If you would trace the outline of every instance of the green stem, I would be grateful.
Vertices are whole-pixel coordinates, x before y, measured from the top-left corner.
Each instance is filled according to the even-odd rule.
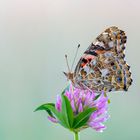
[[[74,140],[80,140],[78,132],[74,132]]]

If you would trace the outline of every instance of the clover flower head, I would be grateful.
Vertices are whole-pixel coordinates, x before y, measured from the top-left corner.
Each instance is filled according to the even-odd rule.
[[[87,122],[82,126],[78,129],[78,131],[82,130],[82,129],[90,127],[94,129],[99,132],[103,132],[103,130],[107,127],[102,123],[104,122],[109,118],[108,111],[107,113],[108,107],[108,97],[102,92],[103,93],[99,95],[92,91],[88,90],[83,90],[73,87],[71,83],[69,87],[69,88],[65,90],[63,94],[67,97],[67,98],[70,103],[74,117],[78,116],[80,113],[84,112],[88,109],[92,108],[96,108],[96,110],[92,112],[88,118]],[[58,95],[57,98],[56,102],[55,107],[59,113],[60,112],[63,111],[62,106],[62,99],[60,95]],[[49,115],[49,120],[55,123],[59,123],[59,122],[58,118],[50,117]]]

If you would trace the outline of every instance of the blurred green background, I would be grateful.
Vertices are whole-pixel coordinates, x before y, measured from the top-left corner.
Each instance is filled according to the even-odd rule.
[[[55,102],[56,95],[60,93],[67,83],[62,71],[67,71],[64,55],[67,53],[71,65],[78,42],[81,46],[76,62],[78,60],[84,51],[93,40],[98,35],[107,27],[114,25],[126,31],[128,38],[126,50],[126,59],[131,68],[133,78],[134,82],[127,93],[121,92],[108,93],[112,103],[109,106],[109,113],[111,117],[106,123],[108,128],[102,133],[98,133],[91,129],[84,130],[81,134],[81,140],[133,140],[140,140],[140,95],[139,91],[140,77],[140,25],[140,1],[138,0],[133,1],[131,0],[79,0],[1,0],[0,3],[0,140],[54,140],[58,139],[63,140],[73,140],[73,135],[59,125],[55,125],[48,121],[45,112],[33,112],[36,107],[41,104],[47,102]]]

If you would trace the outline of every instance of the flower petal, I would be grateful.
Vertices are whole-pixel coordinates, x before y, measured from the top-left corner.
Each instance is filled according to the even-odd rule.
[[[59,95],[57,96],[56,105],[55,106],[58,111],[60,112],[62,107],[62,101],[60,96]]]
[[[81,102],[79,105],[78,112],[83,112],[83,107]]]
[[[49,120],[54,123],[58,123],[58,120],[50,116],[48,116],[48,120]]]

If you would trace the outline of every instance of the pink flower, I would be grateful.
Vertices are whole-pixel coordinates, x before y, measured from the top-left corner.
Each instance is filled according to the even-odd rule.
[[[90,127],[94,129],[99,132],[101,132],[106,128],[104,124],[103,124],[109,117],[108,112],[107,114],[108,106],[108,98],[109,97],[105,96],[104,91],[100,96],[92,91],[87,90],[83,90],[73,87],[71,83],[68,90],[67,88],[64,93],[64,94],[68,99],[70,102],[74,115],[75,116],[84,111],[85,109],[90,108],[96,107],[97,109],[96,111],[91,114],[87,123],[87,127]],[[60,96],[57,96],[57,98],[55,106],[58,112],[60,112],[62,108],[61,109],[62,103],[62,101]],[[55,119],[54,121],[54,118],[48,118],[53,122],[59,122]]]
[[[57,119],[50,116],[48,116],[48,118],[51,122],[56,123],[58,123],[58,120]]]
[[[55,106],[58,111],[60,112],[61,110],[61,105],[62,103],[60,95],[57,95],[57,98]]]

